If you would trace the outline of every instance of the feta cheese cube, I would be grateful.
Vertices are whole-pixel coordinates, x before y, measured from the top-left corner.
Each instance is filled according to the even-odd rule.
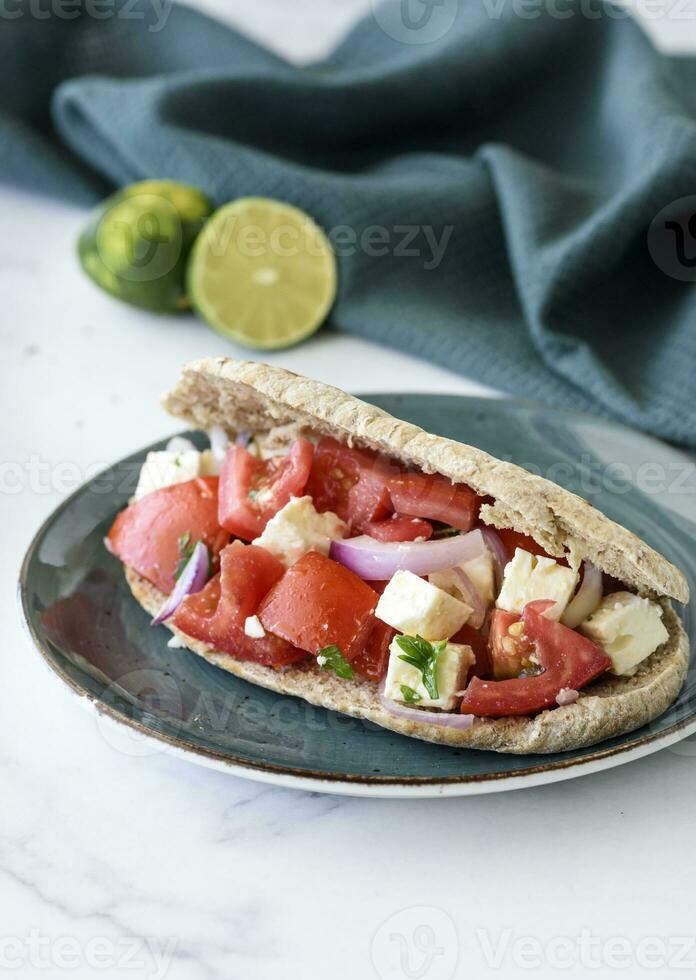
[[[257,615],[253,615],[245,618],[244,631],[245,635],[251,638],[265,638],[266,632]]]
[[[253,544],[266,548],[288,567],[292,565],[309,551],[316,551],[327,556],[332,539],[344,537],[348,526],[332,512],[318,513],[310,496],[298,497],[293,497],[267,524],[261,536],[254,540]]]
[[[477,629],[481,627],[484,621],[487,608],[494,602],[494,568],[491,553],[487,551],[476,558],[463,563],[459,566],[481,598],[482,606],[479,610],[473,610],[471,597],[456,569],[450,569],[439,571],[429,574],[428,579],[432,584],[445,591],[470,607],[470,614],[467,622],[473,627]]]
[[[429,640],[449,638],[467,622],[471,611],[470,607],[444,590],[408,571],[397,571],[391,579],[380,598],[374,614],[384,622],[401,632],[420,636]]]
[[[448,643],[437,659],[436,674],[439,698],[432,699],[423,683],[421,671],[400,659],[404,652],[394,638],[390,647],[390,655],[384,690],[384,696],[390,700],[405,701],[401,686],[407,686],[421,698],[416,702],[418,706],[450,710],[456,706],[457,693],[464,687],[469,669],[476,660],[470,645]]]
[[[544,614],[551,619],[558,620],[573,594],[578,580],[578,571],[561,565],[550,558],[534,555],[517,547],[514,557],[505,567],[502,587],[496,605],[503,610],[520,613],[528,602],[544,599],[552,600],[557,604]]]
[[[179,452],[166,450],[148,453],[145,463],[141,469],[134,499],[138,500],[150,493],[171,485],[187,482],[202,476],[215,475],[218,471],[214,456],[209,449],[202,452],[193,449]]]
[[[658,604],[629,592],[615,592],[604,597],[595,611],[578,629],[591,640],[602,648],[612,661],[612,672],[619,675],[629,675],[634,673],[638,665],[668,639],[669,634],[662,621],[663,610]]]

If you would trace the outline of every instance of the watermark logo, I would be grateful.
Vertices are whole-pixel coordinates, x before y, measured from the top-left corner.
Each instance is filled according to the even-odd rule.
[[[388,918],[378,929],[373,938],[371,946],[371,959],[376,974],[382,980],[450,980],[455,974],[459,952],[459,944],[456,926],[450,915],[440,908],[429,906],[416,906],[401,910]]]
[[[16,21],[22,19],[45,21],[51,19],[65,21],[70,21],[80,18],[88,18],[97,21],[116,20],[140,22],[149,33],[158,33],[165,27],[172,10],[174,0],[0,0],[0,20]]]
[[[164,980],[169,970],[176,951],[177,941],[173,936],[162,941],[154,937],[125,936],[115,940],[107,936],[94,936],[85,941],[70,935],[50,936],[35,928],[23,935],[0,935],[0,974],[6,971],[12,976],[26,976],[29,970],[33,976],[37,972],[49,976],[55,976],[57,971],[81,971],[86,968],[92,971],[116,971],[119,975],[126,971],[137,971],[138,976],[150,980]]]
[[[691,195],[672,202],[663,208],[655,217],[649,227],[647,242],[651,257],[660,270],[672,278],[684,282],[696,282],[696,195]]]
[[[384,32],[395,41],[410,45],[421,45],[434,42],[442,38],[453,26],[458,15],[460,0],[372,0],[372,8],[375,19]]]

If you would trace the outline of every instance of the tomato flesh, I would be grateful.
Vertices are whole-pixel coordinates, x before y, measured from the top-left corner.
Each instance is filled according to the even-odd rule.
[[[407,473],[393,478],[389,482],[389,491],[393,507],[398,513],[409,516],[436,520],[463,531],[469,531],[473,526],[479,513],[480,499],[472,489],[462,484],[454,484],[443,476],[418,473]]]
[[[237,537],[249,541],[261,535],[267,523],[292,497],[302,495],[310,473],[314,449],[312,443],[300,437],[293,444],[287,455],[263,461],[254,456],[241,445],[231,445],[228,449],[221,469],[219,500],[219,523]]]
[[[126,565],[132,568],[163,592],[169,594],[175,586],[175,572],[181,557],[179,540],[187,535],[190,544],[200,540],[205,544],[215,563],[219,553],[229,540],[229,533],[218,524],[218,477],[203,477],[157,490],[143,497],[118,514],[108,534],[109,549]]]
[[[419,518],[414,518],[396,514],[385,520],[368,522],[362,527],[363,532],[377,540],[384,542],[394,542],[413,541],[419,539],[427,540],[432,536],[433,530],[432,526],[429,522]]]
[[[389,648],[395,633],[393,629],[373,616],[372,626],[363,649],[352,659],[351,664],[356,674],[364,679],[377,683],[386,675],[389,659]]]
[[[567,559],[553,556],[544,550],[531,536],[509,529],[494,529],[496,533],[502,541],[507,553],[508,562],[514,557],[515,550],[519,548],[530,553],[538,556],[550,558],[560,564],[567,565]]]
[[[271,590],[261,604],[258,616],[267,631],[312,654],[329,645],[337,645],[346,659],[350,661],[363,649],[372,626],[372,614],[378,600],[377,593],[347,568],[317,552],[308,552],[286,571],[283,577]]]
[[[319,512],[332,511],[349,524],[354,534],[361,533],[366,523],[382,520],[389,516],[391,509],[387,483],[395,468],[387,459],[369,451],[348,447],[329,437],[322,439],[315,448],[310,476],[305,491],[312,496],[316,508]]]
[[[604,651],[582,635],[542,615],[550,604],[546,599],[526,604],[522,614],[525,636],[534,645],[536,657],[544,672],[533,676],[497,681],[486,681],[474,676],[467,688],[461,704],[461,711],[484,717],[501,717],[534,714],[547,708],[555,707],[557,694],[563,689],[579,690],[609,667],[610,662]]]
[[[470,669],[469,677],[477,676],[485,678],[492,676],[492,668],[487,637],[480,631],[468,624],[465,624],[451,639],[451,643],[464,644],[470,646],[475,656],[475,662]]]
[[[212,579],[202,591],[186,598],[178,607],[172,618],[172,623],[187,635],[205,642],[216,649],[230,654],[242,660],[251,661],[267,666],[279,667],[304,658],[307,654],[280,638],[269,634],[261,638],[248,637],[244,631],[244,621],[247,616],[254,615],[263,596],[283,576],[284,566],[262,548],[235,542],[223,551],[221,557],[221,572]]]
[[[534,648],[522,633],[522,622],[519,614],[496,608],[490,618],[488,639],[493,679],[502,680],[518,677],[523,670],[531,666],[529,658],[534,652]]]

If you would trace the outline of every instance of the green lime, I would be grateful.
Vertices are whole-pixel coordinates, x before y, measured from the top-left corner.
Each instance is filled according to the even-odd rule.
[[[186,293],[185,280],[187,260],[194,241],[212,211],[212,204],[201,191],[194,187],[167,180],[138,182],[125,188],[108,198],[97,208],[79,239],[78,251],[82,267],[94,282],[114,297],[136,306],[160,313],[182,311],[190,306]]]
[[[250,197],[236,200],[215,212],[196,241],[189,260],[188,289],[193,306],[208,324],[232,340],[254,349],[279,349],[298,343],[315,332],[325,319],[335,299],[337,277],[334,253],[326,236],[309,216],[297,208],[273,199]]]

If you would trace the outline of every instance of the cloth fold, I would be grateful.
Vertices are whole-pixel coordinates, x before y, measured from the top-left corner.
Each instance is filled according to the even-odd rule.
[[[281,198],[308,210],[330,234],[340,262],[340,290],[331,321],[336,328],[393,346],[517,395],[614,417],[676,442],[696,446],[696,290],[696,233],[690,239],[689,218],[696,210],[696,59],[668,57],[656,51],[633,21],[615,7],[570,0],[562,8],[539,5],[537,18],[525,19],[509,0],[432,4],[432,17],[458,10],[442,36],[420,43],[393,28],[405,5],[382,6],[353,29],[328,60],[295,67],[230,29],[186,7],[148,0],[113,0],[109,18],[98,19],[86,0],[75,19],[35,19],[27,1],[17,0],[19,15],[0,23],[0,178],[88,204],[112,187],[145,178],[167,177],[198,184],[219,203],[247,193]]]

